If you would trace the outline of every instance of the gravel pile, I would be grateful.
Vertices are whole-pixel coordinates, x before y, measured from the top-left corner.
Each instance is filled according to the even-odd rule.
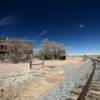
[[[79,84],[80,80],[86,79],[87,78],[87,74],[89,74],[92,70],[91,66],[91,62],[89,61],[86,62],[86,63],[82,65],[79,69],[74,68],[70,65],[65,65],[60,67],[63,68],[63,69],[66,79],[60,82],[59,83],[58,85],[54,87],[50,90],[47,90],[49,91],[45,93],[45,96],[44,94],[39,97],[39,100],[66,100],[70,95],[71,90],[76,86]],[[67,79],[67,76],[71,77],[69,78],[71,79]]]

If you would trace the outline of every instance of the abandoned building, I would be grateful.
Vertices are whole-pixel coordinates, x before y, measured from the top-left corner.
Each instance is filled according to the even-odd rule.
[[[7,59],[14,59],[12,60],[17,59],[21,59],[19,60],[24,59],[29,59],[31,53],[32,55],[33,52],[32,43],[28,41],[17,40],[13,39],[0,39],[0,59],[4,59],[2,60]]]

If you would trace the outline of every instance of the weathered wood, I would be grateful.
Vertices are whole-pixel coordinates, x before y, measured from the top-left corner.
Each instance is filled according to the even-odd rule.
[[[72,90],[71,93],[78,95],[80,95],[80,94],[82,91],[82,89],[80,88],[76,88]]]
[[[93,85],[97,84],[95,85],[100,85],[100,82],[94,81],[92,83]]]
[[[44,64],[44,60],[40,63],[32,63],[32,59],[33,57],[31,53],[30,58],[30,67],[28,68],[32,69],[32,65],[43,65],[43,69],[45,65]]]
[[[85,81],[81,81],[78,87],[80,88],[84,88],[85,84],[86,86],[86,81],[88,80],[83,80]]]
[[[90,89],[96,91],[100,91],[100,87],[95,87],[91,86]]]
[[[44,63],[39,63],[33,64],[32,62],[32,65],[40,65]]]
[[[77,100],[78,96],[78,95],[73,94],[66,100]]]
[[[44,64],[44,58],[43,61],[43,69],[45,65]]]
[[[92,82],[91,86],[94,87],[100,87],[100,84],[93,84]]]
[[[96,91],[90,90],[90,92],[93,96],[94,95],[100,96],[100,91]]]
[[[83,61],[86,61],[87,57],[85,54],[83,57]]]
[[[30,54],[30,64],[29,69],[32,69],[32,54]]]

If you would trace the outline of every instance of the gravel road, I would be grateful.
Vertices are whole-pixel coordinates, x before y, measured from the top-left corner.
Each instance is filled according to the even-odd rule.
[[[91,66],[91,62],[89,61],[88,60],[85,64],[81,65],[82,66],[78,69],[72,67],[72,65],[65,65],[61,66],[62,70],[63,68],[64,74],[66,78],[65,80],[59,82],[59,84],[58,84],[50,90],[47,90],[49,91],[39,97],[39,100],[66,100],[70,95],[71,90],[76,86],[80,83],[79,82],[87,77],[87,73],[88,75],[92,70]],[[67,79],[67,77],[68,76],[71,78]]]

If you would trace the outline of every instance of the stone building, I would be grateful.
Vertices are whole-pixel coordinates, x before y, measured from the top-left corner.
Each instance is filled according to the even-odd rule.
[[[25,59],[29,59],[31,53],[32,55],[33,51],[32,43],[28,41],[17,40],[13,39],[0,39],[0,59],[4,59],[2,60],[7,59],[13,59],[11,60],[17,59],[21,59],[19,60]]]

